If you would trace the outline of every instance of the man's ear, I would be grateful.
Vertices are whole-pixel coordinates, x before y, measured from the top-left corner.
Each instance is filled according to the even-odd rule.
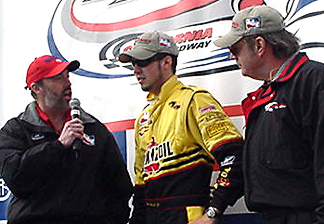
[[[31,86],[31,90],[36,93],[38,92],[40,88],[38,87],[40,86],[35,83],[32,83]]]
[[[255,38],[255,47],[256,53],[260,56],[261,56],[265,53],[266,45],[266,41],[263,37],[259,36]]]

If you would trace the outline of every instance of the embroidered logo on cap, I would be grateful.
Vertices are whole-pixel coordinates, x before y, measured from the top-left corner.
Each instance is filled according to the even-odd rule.
[[[163,48],[171,48],[171,40],[166,38],[160,38],[159,41],[159,46]]]
[[[261,18],[257,17],[252,17],[254,18],[247,18],[245,22],[246,28],[246,30],[248,30],[256,28],[260,28],[261,26]]]

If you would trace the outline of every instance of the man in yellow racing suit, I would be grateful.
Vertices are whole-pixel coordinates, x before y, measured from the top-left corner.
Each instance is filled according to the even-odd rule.
[[[201,88],[183,85],[174,74],[177,61],[178,50],[172,38],[163,33],[157,32],[143,34],[137,39],[133,48],[123,53],[118,57],[121,62],[132,62],[135,75],[141,85],[142,89],[149,92],[147,99],[149,103],[135,121],[135,158],[135,186],[133,202],[134,208],[130,224],[183,224],[194,221],[204,215],[208,223],[217,223],[219,217],[229,205],[233,205],[243,194],[241,162],[242,137],[222,108],[215,98],[208,92]],[[210,190],[211,176],[215,162],[220,170],[216,183],[212,183],[214,190],[210,199]]]

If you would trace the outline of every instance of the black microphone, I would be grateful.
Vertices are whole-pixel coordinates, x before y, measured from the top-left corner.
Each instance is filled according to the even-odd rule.
[[[71,115],[72,119],[76,118],[80,118],[80,101],[76,98],[72,98],[69,103],[71,110]],[[72,145],[72,148],[75,153],[76,158],[78,158],[78,152],[81,148],[81,143],[82,143],[80,139],[75,139]]]

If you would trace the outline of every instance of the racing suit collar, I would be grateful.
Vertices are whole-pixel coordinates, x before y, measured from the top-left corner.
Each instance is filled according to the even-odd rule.
[[[151,93],[150,92],[147,96],[147,100],[148,102],[163,101],[169,97],[174,91],[174,89],[176,89],[178,85],[182,85],[181,84],[177,79],[177,77],[178,76],[174,75],[162,85],[160,93],[157,96]]]

